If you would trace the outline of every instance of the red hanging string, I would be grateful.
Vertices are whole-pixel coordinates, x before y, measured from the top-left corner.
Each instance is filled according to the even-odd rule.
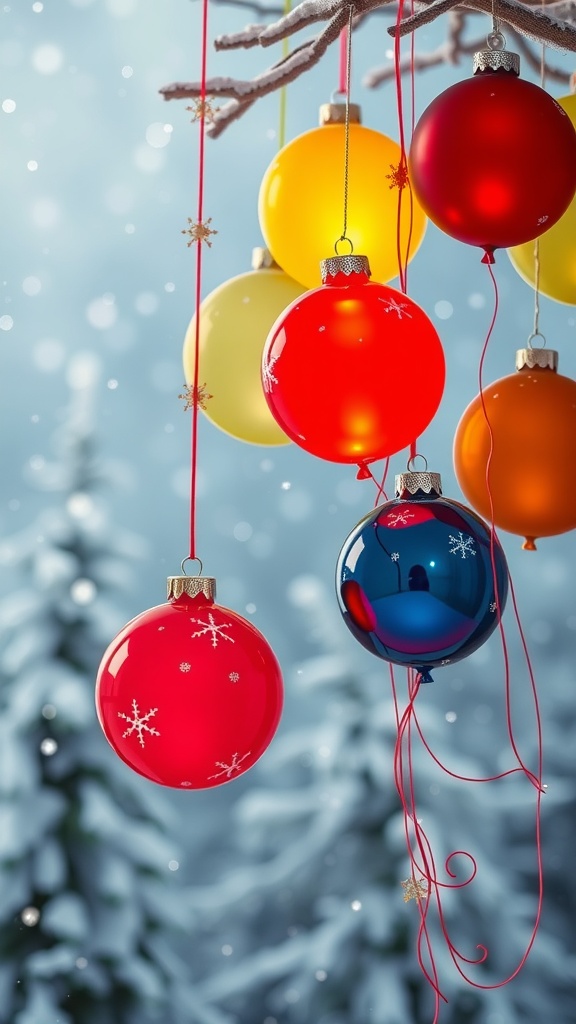
[[[394,40],[395,82],[400,150],[400,171],[399,178],[401,183],[405,178],[405,185],[399,184],[396,223],[396,244],[400,290],[407,294],[408,282],[408,267],[413,228],[413,195],[407,171],[408,164],[407,157],[403,105],[403,97],[401,67],[401,40],[399,26],[404,16],[404,0],[399,0],[397,12],[396,27],[397,31]],[[410,123],[411,136],[413,135],[415,123],[415,60],[414,38],[412,33],[410,48],[410,94],[411,100]],[[401,230],[404,187],[407,187],[409,208],[409,228],[405,251],[402,251]],[[417,439],[410,445],[410,461],[416,457]],[[410,0],[410,13],[414,14],[414,0]]]
[[[347,90],[347,64],[348,42],[348,24],[340,31],[339,44],[339,60],[338,83],[338,93],[342,94],[346,94]]]
[[[511,982],[521,971],[533,946],[540,923],[543,901],[543,872],[541,838],[541,800],[546,787],[542,785],[542,730],[536,682],[518,609],[513,582],[509,575],[509,584],[514,613],[529,676],[537,729],[537,768],[535,773],[524,764],[515,738],[511,701],[511,677],[507,643],[498,602],[497,610],[504,662],[506,718],[511,747],[518,766],[484,778],[465,776],[451,770],[436,756],[425,737],[415,709],[415,700],[420,688],[421,678],[413,669],[407,669],[408,703],[402,714],[399,709],[393,666],[389,665],[397,730],[397,737],[394,753],[394,780],[403,811],[406,846],[413,884],[420,883],[423,891],[416,901],[420,918],[416,946],[417,959],[422,972],[434,992],[435,1006],[433,1024],[439,1020],[441,1000],[446,1000],[440,988],[428,922],[431,903],[435,906],[441,931],[452,961],[462,978],[474,988],[485,990],[500,988]],[[472,958],[464,956],[453,943],[444,914],[441,893],[443,889],[458,889],[470,885],[477,873],[476,859],[468,852],[460,849],[453,852],[444,860],[444,870],[450,881],[439,880],[432,847],[418,817],[413,758],[413,725],[424,748],[435,764],[450,777],[469,783],[489,783],[519,773],[523,774],[536,790],[535,839],[538,880],[538,893],[535,919],[526,947],[515,969],[503,980],[490,984],[483,984],[470,978],[463,965],[475,966],[484,963],[489,955],[488,947],[478,943],[479,956]],[[490,490],[490,461],[492,456],[493,438],[483,397],[482,374],[488,344],[492,334],[498,310],[498,289],[491,265],[487,264],[495,292],[494,309],[480,359],[479,380],[482,404],[490,437],[490,454],[486,471],[486,480],[492,514],[491,537],[491,553],[492,571],[497,603],[495,548],[498,541],[493,519],[493,500]],[[466,858],[472,868],[466,878],[459,883],[451,865],[456,856]]]
[[[196,246],[195,308],[196,306],[194,356],[195,360],[193,386],[191,442],[190,512],[190,530],[189,559],[197,561],[196,544],[197,467],[198,455],[198,411],[200,332],[200,316],[202,269],[202,238],[197,238]],[[201,55],[201,82],[199,112],[198,190],[197,211],[197,224],[203,224],[205,149],[205,132],[208,26],[208,0],[202,0]]]

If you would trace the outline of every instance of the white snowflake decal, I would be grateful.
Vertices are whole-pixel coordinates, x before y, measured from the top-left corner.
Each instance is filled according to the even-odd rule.
[[[389,512],[386,517],[387,521],[387,525],[393,527],[399,524],[403,525],[407,525],[407,520],[415,518],[414,514],[406,509],[396,512]]]
[[[380,299],[378,300],[384,304],[385,313],[395,312],[400,320],[405,316],[412,318],[412,314],[405,312],[408,308],[408,303],[399,303],[394,299],[384,300],[386,299]]]
[[[273,385],[278,384],[278,380],[273,371],[276,363],[278,360],[278,356],[272,356],[262,368],[262,374],[263,386],[266,391],[272,391]]]
[[[182,781],[180,784],[180,786],[185,788],[189,788],[192,786],[192,782],[191,782],[187,780],[186,781]]]
[[[160,736],[160,733],[154,728],[148,725],[148,720],[156,714],[158,708],[150,709],[145,715],[141,716],[135,698],[132,702],[133,715],[132,718],[122,712],[118,712],[118,716],[130,723],[129,728],[123,733],[122,738],[130,736],[133,732],[137,732],[140,745],[144,747],[145,745],[143,733],[147,732],[151,735]]]
[[[186,662],[181,662],[179,666],[180,671],[184,673],[188,673],[191,669],[191,667],[190,663]]]
[[[441,664],[442,666],[450,664],[451,659],[447,658],[448,659],[443,659],[441,660]]]
[[[399,560],[399,556],[400,557],[398,552],[393,552],[390,556],[391,560],[395,562]]]
[[[239,758],[238,753],[234,753],[230,764],[229,765],[222,762],[215,762],[216,767],[223,769],[221,771],[208,777],[210,779],[217,779],[224,775],[229,779],[235,771],[240,771],[240,766],[244,759],[250,755],[250,751]]]
[[[192,634],[192,638],[207,634],[211,635],[212,648],[216,648],[221,638],[227,641],[234,643],[234,639],[223,632],[226,628],[231,627],[232,623],[221,623],[219,626],[215,621],[212,613],[208,613],[208,622],[191,617],[190,621],[203,627]]]
[[[232,683],[236,683],[239,681],[240,677],[239,673],[235,671],[233,671],[229,673],[229,679]]]
[[[498,602],[494,601],[490,603],[489,607],[489,611],[493,613],[496,612],[497,608],[497,603]]]
[[[473,537],[469,536],[464,536],[460,530],[457,538],[449,534],[449,543],[451,546],[449,549],[449,553],[454,554],[460,553],[462,558],[466,559],[468,555],[475,556],[476,554],[476,550],[474,550],[475,541]]]

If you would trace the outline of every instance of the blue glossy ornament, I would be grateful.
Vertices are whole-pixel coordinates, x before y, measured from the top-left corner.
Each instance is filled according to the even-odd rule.
[[[396,479],[396,498],[374,509],[359,522],[344,543],[338,559],[336,585],[341,612],[350,631],[369,652],[396,664],[412,667],[421,673],[423,683],[432,681],[430,669],[465,658],[483,644],[493,632],[504,609],[508,588],[508,569],[502,548],[496,540],[493,547],[495,575],[492,568],[490,530],[482,519],[461,503],[442,497],[438,473],[403,473]]]

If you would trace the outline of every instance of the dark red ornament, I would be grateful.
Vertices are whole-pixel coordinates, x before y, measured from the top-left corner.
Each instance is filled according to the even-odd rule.
[[[576,133],[568,115],[552,97],[540,87],[518,77],[519,62],[515,54],[499,50],[487,50],[475,55],[475,76],[447,89],[433,100],[416,125],[409,156],[410,179],[418,199],[430,219],[444,232],[463,242],[484,248],[489,263],[494,249],[517,245],[534,239],[553,225],[567,209],[576,191]]]
[[[263,353],[262,378],[268,404],[279,425],[296,444],[317,457],[336,462],[364,465],[404,449],[428,427],[442,398],[445,376],[444,354],[438,334],[424,311],[411,298],[394,288],[370,281],[369,261],[363,256],[346,256],[322,261],[323,286],[305,293],[283,312],[272,328]]]
[[[283,700],[282,676],[276,657],[262,634],[250,623],[231,610],[214,603],[214,581],[208,577],[169,577],[169,602],[153,608],[136,617],[113,639],[100,664],[96,687],[96,704],[100,724],[112,748],[132,769],[152,781],[169,787],[198,789],[219,786],[246,772],[259,758],[271,742],[280,718]]]

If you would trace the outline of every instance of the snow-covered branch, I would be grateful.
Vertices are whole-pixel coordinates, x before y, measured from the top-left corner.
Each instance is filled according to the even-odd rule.
[[[322,21],[327,22],[317,35],[296,47],[288,54],[252,79],[245,80],[226,77],[214,77],[207,82],[207,93],[213,96],[230,97],[230,102],[222,106],[207,129],[207,134],[214,138],[221,134],[227,125],[241,116],[258,98],[289,84],[316,64],[347,23],[352,8],[354,30],[369,16],[393,1],[388,0],[304,0],[290,12],[269,24],[251,24],[239,32],[218,37],[214,46],[219,50],[270,46],[304,28]],[[416,13],[387,28],[390,35],[404,36],[443,15],[447,15],[447,38],[436,50],[415,55],[415,69],[419,71],[445,63],[456,64],[464,57],[484,45],[484,39],[467,42],[462,38],[470,16],[473,12],[491,15],[494,7],[498,21],[506,29],[532,68],[540,69],[540,57],[533,50],[528,40],[544,43],[565,51],[576,52],[576,0],[557,0],[537,6],[516,0],[455,0],[418,0]],[[166,100],[198,97],[202,90],[199,82],[171,83],[159,90]],[[393,78],[395,69],[391,66],[368,71],[364,82],[369,87],[376,87]],[[565,84],[569,81],[569,73],[546,64],[546,73],[549,78]],[[266,9],[257,2],[251,7],[251,0],[238,1],[261,14]],[[402,74],[410,70],[409,60],[400,65]]]

